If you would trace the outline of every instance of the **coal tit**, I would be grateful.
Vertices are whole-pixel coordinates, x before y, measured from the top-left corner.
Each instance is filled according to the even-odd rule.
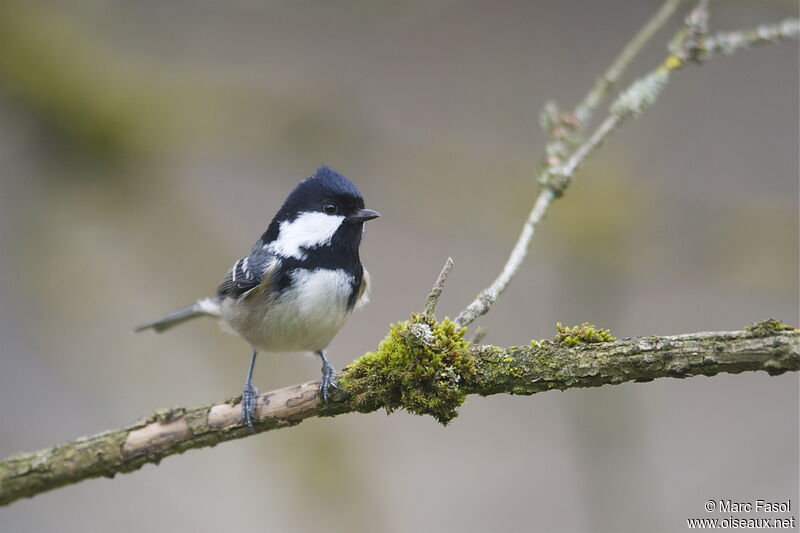
[[[322,359],[321,397],[328,402],[330,386],[335,386],[335,371],[326,359],[326,348],[354,310],[368,301],[370,278],[360,262],[359,249],[365,221],[381,216],[376,211],[365,209],[363,199],[357,188],[346,178],[331,168],[323,166],[310,177],[300,182],[290,194],[261,237],[244,257],[235,262],[218,287],[215,297],[201,299],[194,304],[138,327],[135,331],[150,329],[160,332],[199,316],[217,317],[222,327],[243,337],[252,346],[252,354],[242,397],[242,420],[252,431],[258,390],[252,385],[252,373],[258,352],[315,352]]]

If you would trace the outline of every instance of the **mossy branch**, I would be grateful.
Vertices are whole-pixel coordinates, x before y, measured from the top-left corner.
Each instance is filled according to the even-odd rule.
[[[411,321],[396,325],[377,352],[365,356],[343,371],[340,378],[345,387],[336,391],[329,406],[320,406],[317,382],[311,382],[259,395],[257,402],[257,433],[293,426],[310,417],[403,408],[434,415],[445,423],[455,415],[455,409],[468,394],[490,395],[502,393],[528,395],[548,390],[598,386],[668,377],[678,378],[762,370],[772,375],[800,370],[800,332],[773,320],[761,323],[745,331],[702,333],[661,337],[639,337],[610,342],[595,342],[611,338],[607,332],[587,325],[573,328],[560,328],[555,338],[526,346],[506,348],[487,345],[469,345],[463,341],[463,331],[449,321],[433,322],[428,315],[418,315]],[[235,400],[196,407],[158,410],[135,424],[36,452],[15,455],[0,462],[0,505],[91,478],[133,471],[148,463],[158,464],[164,457],[252,435],[240,422],[240,404]],[[423,365],[417,359],[422,353],[427,359]]]

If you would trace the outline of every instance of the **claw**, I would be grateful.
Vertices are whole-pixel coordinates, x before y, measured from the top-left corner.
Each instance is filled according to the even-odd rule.
[[[319,390],[324,403],[328,404],[330,397],[329,387],[339,388],[338,384],[335,378],[335,369],[323,358],[322,377],[320,381]]]
[[[254,422],[256,419],[256,409],[257,397],[259,393],[257,388],[248,383],[247,383],[244,388],[241,401],[242,411],[241,419],[248,426],[251,432],[254,432]]]

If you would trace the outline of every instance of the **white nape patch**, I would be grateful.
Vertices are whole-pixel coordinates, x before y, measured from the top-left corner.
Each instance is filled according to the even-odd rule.
[[[343,216],[328,215],[320,212],[304,212],[292,221],[280,222],[278,238],[268,246],[272,252],[285,257],[292,257],[298,259],[303,259],[307,256],[302,249],[328,244],[344,219]]]

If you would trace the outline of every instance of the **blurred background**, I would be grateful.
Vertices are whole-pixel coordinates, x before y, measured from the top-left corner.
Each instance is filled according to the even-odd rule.
[[[162,335],[132,335],[131,327],[212,292],[228,267],[250,247],[293,186],[325,162],[349,176],[383,218],[370,224],[361,255],[373,278],[372,304],[355,315],[331,345],[331,361],[338,369],[377,344],[392,323],[418,310],[447,255],[456,262],[438,311],[453,316],[496,276],[536,195],[535,175],[546,139],[538,127],[538,111],[550,97],[569,109],[661,3],[616,1],[502,2],[451,0],[398,2],[120,1],[83,0],[32,2],[0,1],[0,457],[127,425],[157,407],[208,403],[240,394],[250,352],[243,341],[220,333],[213,321],[197,321]],[[188,453],[113,479],[91,480],[0,508],[0,532],[42,531],[346,531],[361,532],[684,531],[687,517],[708,517],[702,506],[709,499],[755,500],[798,501],[798,376],[752,373],[548,393],[529,397],[470,397],[450,427],[404,413],[341,416]],[[485,342],[510,346],[553,335],[555,323],[595,322],[620,337],[737,329],[772,316],[798,326],[798,46],[793,42],[740,53],[680,72],[651,111],[626,126],[582,168],[565,198],[553,205],[521,272],[482,323],[489,329]],[[796,1],[729,1],[713,4],[713,29],[737,29],[798,15]],[[318,378],[319,363],[307,357],[273,356],[259,360],[255,382],[264,391]],[[682,14],[660,34],[634,64],[627,81],[659,63]]]

